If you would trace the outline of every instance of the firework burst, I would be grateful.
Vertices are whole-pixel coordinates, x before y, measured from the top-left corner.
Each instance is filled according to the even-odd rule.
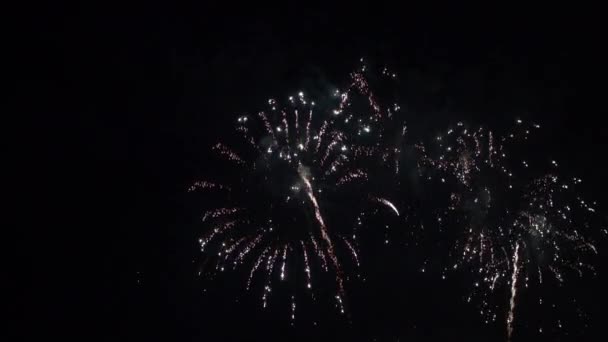
[[[517,311],[518,293],[533,284],[540,286],[551,281],[561,284],[568,274],[583,275],[584,271],[593,271],[588,257],[597,253],[595,246],[589,239],[591,228],[589,223],[595,212],[596,203],[587,203],[579,193],[578,188],[582,180],[576,177],[567,179],[558,176],[558,165],[556,161],[528,160],[520,159],[521,153],[510,155],[511,148],[527,140],[540,126],[536,124],[528,125],[518,119],[512,133],[498,137],[491,131],[482,128],[471,129],[460,123],[435,139],[428,147],[417,145],[422,155],[419,165],[421,174],[429,187],[434,182],[445,200],[434,217],[436,226],[455,240],[455,248],[450,258],[452,264],[443,271],[465,269],[477,275],[469,301],[473,295],[481,297],[481,311],[486,323],[504,318],[508,341],[512,337]],[[491,293],[506,293],[508,312],[501,313],[502,302],[492,301]]]
[[[383,124],[396,110],[394,106],[382,106],[371,91],[363,68],[351,74],[351,81],[344,91],[336,91],[332,99],[319,104],[300,92],[283,103],[269,98],[267,108],[254,115],[241,115],[236,120],[236,139],[230,134],[231,143],[218,142],[212,149],[223,162],[232,166],[222,181],[198,181],[191,186],[191,191],[200,189],[213,196],[213,201],[220,204],[204,213],[203,220],[208,229],[199,241],[202,250],[214,254],[216,272],[242,265],[249,265],[249,276],[246,283],[248,289],[256,286],[256,278],[262,278],[262,304],[265,308],[273,285],[273,280],[304,279],[303,286],[308,293],[315,288],[315,270],[332,275],[337,306],[344,314],[345,284],[345,266],[343,260],[353,260],[356,268],[359,262],[355,229],[361,222],[361,217],[385,207],[383,212],[390,215],[399,215],[399,211],[391,201],[375,191],[370,185],[370,171],[378,159],[386,159],[391,155],[383,143]],[[295,319],[296,301],[292,294],[291,318]]]

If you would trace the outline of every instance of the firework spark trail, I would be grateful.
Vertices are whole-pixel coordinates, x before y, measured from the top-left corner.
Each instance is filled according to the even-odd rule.
[[[308,260],[308,256],[306,250],[306,246],[304,242],[305,241],[300,241],[301,243],[303,254],[304,258],[305,272],[307,276],[307,288],[309,289],[312,287],[311,282],[311,272]]]
[[[276,141],[276,137],[275,136],[274,131],[271,126],[265,113],[263,112],[259,112],[258,114],[260,118],[261,118],[263,122],[267,132],[272,136],[272,140],[275,141]]]
[[[205,181],[198,181],[194,183],[188,188],[189,193],[190,192],[201,189],[212,189],[225,190],[230,191],[229,187],[211,182]]]
[[[512,265],[513,271],[511,281],[511,293],[509,311],[507,321],[507,337],[508,341],[511,341],[513,330],[514,315],[515,311],[517,290],[517,283],[518,275],[520,270],[519,261],[519,250],[520,244],[517,242],[513,257],[513,261]]]
[[[342,135],[338,132],[334,134],[334,138],[332,140],[328,145],[325,153],[321,160],[321,164],[320,162],[321,167],[323,167],[327,159],[335,146],[342,141]]]
[[[351,253],[358,267],[359,266],[360,266],[358,255],[355,248],[352,245],[348,240],[346,237],[342,237],[343,240],[347,246]]]
[[[225,145],[221,143],[217,143],[213,148],[213,150],[218,152],[221,155],[227,158],[227,159],[240,165],[245,164],[244,160],[237,154],[228,147]]]
[[[240,247],[242,243],[246,240],[246,237],[242,237],[228,247],[225,251],[225,260],[226,260],[230,257],[232,253],[236,251],[238,247]]]
[[[297,109],[295,109],[294,112],[294,116],[295,116],[294,120],[295,126],[295,136],[298,141],[300,137],[299,126],[299,113]]]
[[[489,132],[488,149],[488,159],[490,167],[492,167],[494,166],[492,158],[494,154],[494,147],[493,136],[492,131]]]
[[[205,246],[216,236],[235,226],[237,222],[238,221],[230,221],[218,226],[216,226],[206,238],[202,238],[198,240],[201,246],[201,250],[204,250]]]
[[[210,218],[212,219],[230,215],[236,213],[241,209],[238,208],[217,208],[219,209],[210,210],[206,212],[203,216],[202,221],[203,222]]]
[[[308,148],[310,140],[310,127],[313,115],[313,113],[312,108],[309,112],[309,115],[306,127],[306,139],[305,144],[306,148]]]
[[[238,256],[234,262],[234,266],[236,269],[237,264],[243,260],[247,254],[248,254],[258,245],[261,240],[263,236],[262,234],[257,234],[256,236],[246,247],[241,250]]]
[[[395,171],[395,175],[399,174],[400,166],[400,156],[401,150],[399,147],[395,147],[397,148],[394,148],[394,155]],[[407,131],[407,125],[403,123],[401,134],[401,138],[402,140],[405,136]]]
[[[306,192],[310,200],[313,207],[315,213],[315,217],[318,223],[322,238],[326,243],[326,248],[332,262],[334,266],[336,273],[336,277],[338,288],[338,293],[341,298],[344,292],[342,275],[341,269],[338,260],[336,256],[332,242],[328,234],[327,229],[322,216],[321,211],[316,198],[314,194],[314,191],[310,182],[305,174],[304,169],[300,166],[299,171],[301,179],[304,183],[306,187]]]
[[[400,215],[398,210],[394,204],[388,200],[384,198],[376,198],[375,200],[383,204],[388,207],[398,216]]]
[[[295,319],[296,303],[295,298],[296,297],[292,295],[291,298],[291,316],[292,324]]]
[[[310,235],[311,242],[315,251],[321,262],[321,265],[324,271],[328,272],[328,266],[324,251],[320,248],[319,247],[316,239],[311,232]]]
[[[325,120],[322,125],[317,136],[315,137],[317,140],[317,144],[315,148],[315,151],[319,151],[320,148],[322,143],[323,137],[326,131],[329,124],[330,123],[326,120]]]
[[[247,283],[246,289],[249,290],[254,275],[256,271],[257,270],[264,259],[266,255],[266,254],[270,249],[270,247],[266,247],[259,255],[256,261],[250,271],[250,274]]]
[[[264,291],[262,296],[263,308],[266,308],[267,304],[267,300],[268,296],[272,290],[271,286],[270,286],[272,275],[279,250],[275,249],[273,254],[270,254],[267,259],[267,263],[266,266],[267,272],[266,283],[264,287]]]
[[[283,253],[282,260],[281,273],[280,278],[281,276],[281,280],[285,280],[285,271],[287,255],[287,250],[288,248],[287,243],[284,248]]]
[[[336,185],[339,186],[357,179],[367,179],[368,176],[367,173],[359,169],[357,169],[343,176],[336,181]]]
[[[283,109],[282,113],[283,117],[282,121],[284,126],[285,134],[285,141],[287,146],[291,145],[290,144],[289,137],[289,127],[287,119],[287,114]]]
[[[382,112],[379,106],[373,93],[370,91],[368,82],[362,73],[352,73],[353,84],[351,85],[358,89],[361,94],[366,95],[369,103],[373,110],[373,116],[374,120],[379,121],[382,119]]]

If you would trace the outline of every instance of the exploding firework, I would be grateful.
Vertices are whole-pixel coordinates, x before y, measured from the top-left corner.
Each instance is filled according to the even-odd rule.
[[[236,130],[211,148],[221,160],[223,174],[192,184],[189,191],[202,190],[215,205],[201,217],[207,230],[199,240],[211,272],[247,267],[246,288],[261,288],[262,307],[267,306],[275,281],[290,282],[300,287],[314,299],[313,289],[330,289],[340,312],[345,310],[345,283],[351,270],[360,266],[358,228],[369,225],[370,217],[407,216],[413,212],[407,203],[411,196],[431,196],[431,200],[417,198],[425,208],[412,216],[422,216],[426,227],[438,227],[443,241],[449,241],[451,251],[442,278],[450,270],[473,273],[474,285],[467,299],[480,297],[482,316],[487,323],[497,321],[505,327],[509,341],[516,327],[522,294],[530,287],[541,288],[561,284],[572,274],[579,276],[594,270],[589,259],[598,252],[591,238],[595,226],[590,224],[598,204],[585,201],[578,190],[583,181],[578,177],[561,177],[557,161],[527,157],[519,149],[541,126],[517,120],[514,131],[503,136],[483,128],[472,129],[460,122],[428,143],[414,146],[421,190],[398,197],[390,191],[399,188],[399,178],[411,171],[402,163],[407,129],[396,114],[401,108],[393,102],[381,100],[372,92],[364,68],[351,74],[350,82],[343,91],[334,90],[332,99],[314,102],[301,92],[282,101],[269,98],[266,109],[253,115],[242,115],[236,118]],[[291,293],[290,318],[295,320],[298,294]],[[406,225],[415,240],[422,239],[411,226]],[[543,290],[538,290],[538,303],[543,304]],[[381,75],[394,78],[394,74],[384,70]],[[425,213],[432,213],[431,224],[426,220]]]
[[[561,284],[571,272],[580,277],[586,271],[594,271],[588,258],[598,252],[589,237],[592,231],[590,224],[596,205],[585,201],[577,189],[583,181],[577,177],[565,179],[558,175],[558,165],[556,161],[529,160],[521,159],[522,153],[509,153],[519,144],[526,141],[540,126],[536,124],[528,125],[517,119],[515,129],[505,136],[497,137],[492,131],[481,128],[471,129],[460,123],[443,135],[437,136],[429,146],[418,145],[422,157],[419,162],[421,174],[429,186],[440,189],[444,199],[434,217],[434,224],[455,241],[455,248],[450,258],[451,264],[443,271],[465,269],[476,275],[472,293],[467,297],[481,296],[481,311],[486,323],[504,319],[508,341],[512,337],[516,317],[519,292],[533,284],[539,286],[549,282]],[[503,314],[504,302],[494,300],[491,294],[507,292],[507,311]],[[542,290],[539,301],[542,305]]]
[[[218,205],[204,213],[203,220],[209,229],[199,240],[202,251],[214,253],[216,272],[242,265],[249,265],[247,289],[256,287],[256,279],[262,278],[262,305],[266,308],[269,295],[272,291],[273,279],[284,281],[297,278],[308,293],[319,283],[312,277],[319,272],[332,275],[336,302],[340,311],[344,313],[345,285],[345,254],[358,265],[359,261],[356,228],[362,224],[362,217],[379,212],[389,215],[399,215],[398,207],[371,186],[370,173],[382,159],[392,169],[398,168],[396,150],[388,150],[383,142],[384,124],[398,108],[394,105],[382,106],[370,89],[363,68],[351,74],[351,81],[344,91],[335,91],[332,100],[316,103],[301,92],[284,102],[269,98],[267,109],[253,115],[243,115],[236,118],[236,134],[230,136],[231,143],[219,142],[212,148],[223,162],[231,166],[221,180],[195,182],[189,190],[204,190]],[[291,318],[295,319],[296,301],[292,294]]]

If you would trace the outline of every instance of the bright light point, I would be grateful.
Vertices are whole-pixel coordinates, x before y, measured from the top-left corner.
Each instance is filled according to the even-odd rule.
[[[366,126],[363,128],[365,132],[370,132],[370,127],[368,126]]]
[[[523,123],[522,122],[522,120],[521,119],[517,119],[516,123],[517,122],[519,124]]]
[[[343,145],[341,148],[342,151],[346,151],[347,149],[347,147]]]

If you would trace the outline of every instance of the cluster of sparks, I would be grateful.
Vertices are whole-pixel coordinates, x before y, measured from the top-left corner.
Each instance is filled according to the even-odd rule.
[[[344,261],[339,250],[351,255],[354,265],[360,266],[356,228],[362,224],[366,208],[382,206],[389,215],[400,216],[400,209],[384,194],[377,194],[369,183],[378,176],[370,165],[388,165],[394,175],[401,172],[399,161],[407,126],[395,124],[395,117],[401,106],[380,104],[365,78],[365,66],[352,74],[346,90],[333,92],[335,101],[330,105],[318,105],[302,92],[288,98],[285,106],[275,99],[268,99],[268,109],[253,115],[238,116],[236,128],[241,144],[235,147],[221,141],[211,148],[218,156],[235,167],[240,176],[225,182],[206,180],[193,183],[189,191],[201,190],[214,194],[214,202],[223,204],[205,211],[202,219],[209,228],[199,241],[202,250],[216,255],[215,271],[221,271],[243,265],[250,268],[246,288],[256,287],[256,275],[262,273],[262,306],[267,307],[274,280],[287,281],[290,277],[303,279],[305,289],[314,300],[315,269],[332,275],[337,307],[344,314],[345,288]],[[516,119],[514,131],[503,136],[485,128],[470,128],[461,122],[427,142],[415,145],[418,172],[427,187],[436,186],[442,190],[433,195],[439,203],[432,219],[440,232],[450,235],[450,263],[442,271],[460,270],[470,271],[476,280],[467,301],[474,296],[481,296],[481,313],[486,323],[503,320],[510,341],[515,325],[519,292],[530,285],[554,280],[559,284],[572,272],[580,276],[587,270],[595,271],[588,261],[588,255],[598,254],[595,245],[588,238],[588,217],[595,213],[597,204],[585,201],[576,189],[583,181],[577,177],[565,179],[557,175],[558,163],[553,160],[521,160],[508,147],[529,139],[540,126]],[[345,213],[357,212],[351,229],[346,231],[327,218],[331,213],[326,201],[335,201],[333,207],[343,205],[341,196],[352,197],[353,188],[361,199],[359,207],[345,208]],[[304,217],[287,222],[280,217],[292,215],[279,209],[286,206],[300,211]],[[290,318],[296,320],[296,293],[291,296]],[[489,299],[506,292],[507,305]],[[381,75],[393,79],[397,76],[385,68]],[[252,182],[268,184],[263,190],[252,187]],[[365,109],[353,104],[354,97],[365,104]],[[259,192],[272,192],[270,201]],[[297,265],[302,269],[291,270],[290,266]],[[296,229],[302,234],[291,234]]]
[[[512,133],[497,138],[493,132],[482,128],[472,130],[459,123],[444,135],[436,137],[434,146],[417,145],[420,152],[419,169],[426,182],[437,182],[445,191],[446,203],[441,204],[436,216],[437,225],[442,229],[446,226],[456,230],[452,270],[464,268],[479,276],[468,301],[473,294],[482,297],[482,313],[487,324],[501,317],[500,306],[494,307],[489,294],[500,293],[508,288],[508,310],[505,316],[508,341],[512,337],[516,315],[518,291],[533,282],[542,286],[548,275],[560,285],[569,271],[581,277],[585,270],[593,271],[593,267],[587,262],[589,255],[597,254],[596,246],[589,240],[589,216],[595,213],[595,203],[587,203],[577,191],[577,186],[583,181],[579,178],[563,179],[557,175],[558,164],[555,160],[547,161],[537,160],[533,163],[509,155],[509,146],[528,140],[533,131],[541,127],[537,124],[527,125],[518,118]],[[532,169],[542,170],[540,176],[536,176]]]
[[[203,221],[211,228],[199,240],[202,251],[207,251],[212,244],[217,255],[216,270],[223,271],[230,266],[234,269],[239,265],[250,265],[247,290],[255,285],[256,274],[264,270],[262,306],[266,308],[275,275],[282,281],[286,281],[292,271],[298,277],[303,273],[307,292],[314,287],[312,262],[316,262],[320,270],[333,275],[335,286],[335,299],[340,312],[345,313],[345,292],[343,263],[337,251],[338,247],[351,255],[355,265],[359,266],[356,235],[342,227],[331,226],[325,218],[329,210],[324,205],[326,193],[339,201],[343,190],[355,188],[368,193],[359,205],[358,225],[367,207],[385,206],[392,215],[399,215],[399,211],[391,201],[366,187],[369,179],[368,161],[377,158],[387,161],[391,154],[381,142],[384,130],[383,122],[399,108],[394,105],[381,106],[371,90],[364,73],[365,67],[351,74],[351,81],[343,92],[335,90],[333,106],[319,106],[302,92],[289,97],[286,107],[273,98],[267,101],[269,108],[254,115],[238,116],[236,130],[243,144],[233,148],[222,142],[215,144],[212,149],[221,159],[234,166],[242,176],[226,184],[214,181],[200,181],[193,184],[190,189],[223,194],[214,196],[217,200],[224,199],[221,207],[212,208],[203,214]],[[299,210],[307,219],[300,218],[287,223],[282,216],[289,216],[292,212],[281,212],[277,199],[285,206]],[[264,191],[274,194],[268,201],[256,191],[250,190],[254,182],[268,184]],[[296,300],[293,295],[290,316],[295,319]],[[289,270],[289,265],[301,264],[304,270]],[[298,258],[300,262],[289,262],[289,258]],[[363,101],[353,105],[353,98]],[[304,231],[299,235],[290,231]],[[245,194],[236,195],[237,189]]]

